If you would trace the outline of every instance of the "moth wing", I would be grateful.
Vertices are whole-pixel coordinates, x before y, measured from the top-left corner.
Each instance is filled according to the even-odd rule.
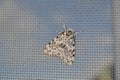
[[[74,33],[73,35],[72,33],[73,37],[70,37],[66,36],[66,32],[65,31],[60,33],[56,36],[58,37],[56,37],[47,45],[46,46],[44,49],[44,53],[52,56],[56,56],[60,58],[64,63],[70,66],[72,65],[75,57],[75,42]]]
[[[65,41],[64,44],[66,47],[65,48],[61,48],[63,49],[63,53],[60,54],[59,57],[64,63],[70,66],[73,64],[75,57],[75,47],[74,43],[75,45],[75,41],[74,37],[70,39],[67,39],[66,43]]]
[[[58,54],[60,54],[60,50],[63,50],[59,48],[61,43],[63,43],[63,39],[64,37],[63,36],[65,32],[62,32],[58,34],[57,37],[55,37],[52,41],[48,42],[50,43],[46,45],[44,49],[44,53],[49,55],[54,56]]]

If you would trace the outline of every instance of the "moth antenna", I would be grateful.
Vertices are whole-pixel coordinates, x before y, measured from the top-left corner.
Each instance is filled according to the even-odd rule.
[[[66,25],[63,25],[63,27],[66,31],[68,29]]]

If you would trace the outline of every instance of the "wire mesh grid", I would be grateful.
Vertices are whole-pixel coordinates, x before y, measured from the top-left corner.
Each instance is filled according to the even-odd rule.
[[[46,0],[35,0],[37,1],[29,0],[1,0],[0,3],[0,79],[3,80],[112,80],[113,74],[112,76],[113,65],[112,63],[114,58],[113,31],[112,23],[111,10],[111,0],[84,0],[86,1],[80,0],[69,0],[71,1],[65,0],[67,1],[61,0],[50,0],[52,1]],[[75,59],[73,65],[69,67],[61,60],[57,57],[49,56],[44,54],[43,50],[46,45],[55,37],[57,36],[59,32],[63,31],[64,29],[62,24],[66,24],[68,28],[72,28],[75,31],[80,31],[80,32],[76,37],[76,41],[75,39],[76,44],[75,47],[76,47],[75,51],[76,51]]]

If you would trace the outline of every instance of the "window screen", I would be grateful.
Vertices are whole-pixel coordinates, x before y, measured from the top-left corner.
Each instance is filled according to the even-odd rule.
[[[115,43],[114,35],[112,11],[112,0],[0,0],[0,80],[113,80],[114,76],[114,64],[115,48],[114,41]],[[63,61],[56,56],[51,56],[44,54],[44,49],[47,44],[53,39],[62,31],[64,31],[63,25],[65,25],[69,28],[73,29],[75,32],[79,32],[75,38],[75,60],[71,66],[66,65]]]

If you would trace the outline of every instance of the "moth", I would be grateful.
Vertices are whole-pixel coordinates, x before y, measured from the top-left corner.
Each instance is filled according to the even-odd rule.
[[[74,32],[73,29],[65,27],[67,26],[65,25],[63,25],[64,29],[64,31],[60,32],[56,37],[45,46],[44,50],[44,54],[46,54],[50,56],[55,56],[59,58],[66,64],[69,66],[71,66],[72,65],[75,58],[75,53],[76,55],[75,48],[75,37],[77,33],[78,32]]]

